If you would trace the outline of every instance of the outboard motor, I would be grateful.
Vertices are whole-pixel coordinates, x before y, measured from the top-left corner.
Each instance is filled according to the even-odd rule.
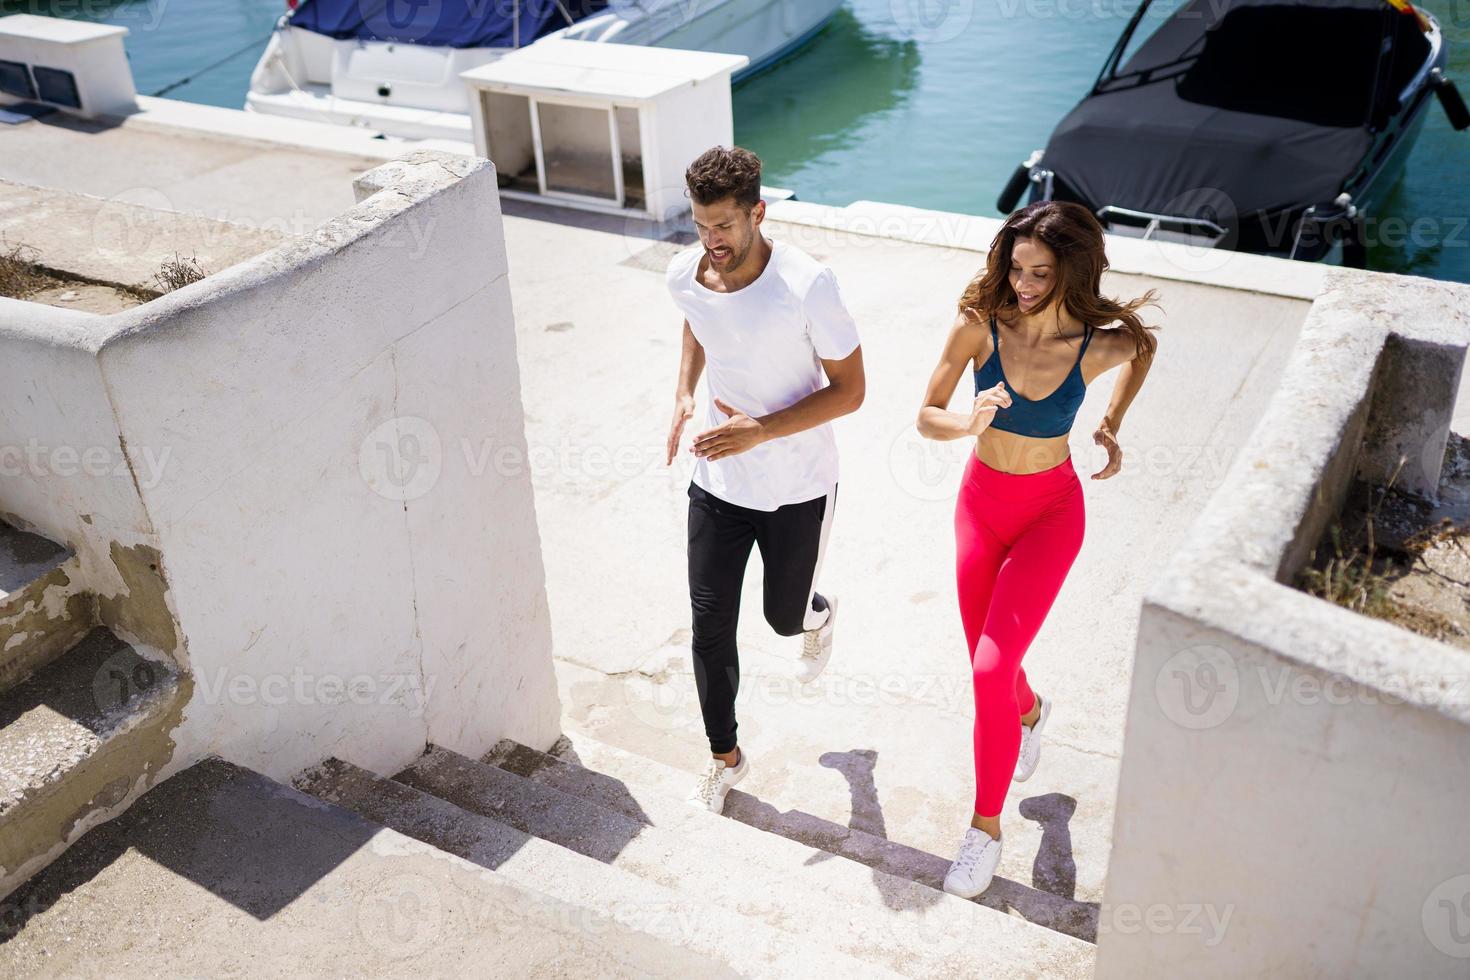
[[[1454,129],[1460,132],[1470,127],[1470,111],[1454,82],[1445,76],[1440,68],[1435,68],[1431,73],[1431,84],[1435,87],[1436,94]]]

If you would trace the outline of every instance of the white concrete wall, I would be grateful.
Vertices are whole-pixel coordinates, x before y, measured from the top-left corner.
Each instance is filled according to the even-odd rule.
[[[137,485],[151,481],[158,461],[140,452],[135,469],[123,452],[119,431],[94,351],[106,332],[109,318],[0,297],[0,517],[69,546],[77,553],[87,588],[105,599],[123,601],[130,593],[116,550],[158,549],[158,540],[143,507]],[[182,658],[182,645],[162,642],[156,632],[143,637],[113,621],[116,633],[155,655]]]
[[[1227,977],[1464,976],[1470,957],[1470,780],[1470,653],[1311,597],[1289,585],[1341,504],[1352,477],[1378,478],[1385,445],[1409,456],[1418,478],[1433,486],[1439,478],[1447,427],[1470,336],[1470,288],[1406,277],[1335,271],[1313,306],[1278,388],[1246,447],[1145,600],[1140,620],[1105,898],[1099,919],[1098,978],[1154,976]]]
[[[186,649],[176,652],[195,682],[170,772],[212,752],[280,779],[331,754],[385,773],[410,761],[431,741],[477,756],[504,736],[547,748],[560,728],[542,564],[528,467],[506,261],[494,173],[487,162],[425,153],[391,166],[381,191],[309,235],[135,309],[84,322],[32,304],[6,304],[0,310],[76,330],[73,342],[40,343],[41,327],[0,334],[6,375],[40,378],[51,400],[39,403],[12,383],[0,388],[3,437],[124,443],[133,469],[162,461],[150,478],[124,487],[37,483],[0,490],[0,506],[62,539],[105,541],[111,530],[76,523],[72,510],[100,511],[99,496],[142,529],[153,529]]]

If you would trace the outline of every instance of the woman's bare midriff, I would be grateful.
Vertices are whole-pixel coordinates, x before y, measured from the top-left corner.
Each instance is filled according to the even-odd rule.
[[[1039,472],[1060,464],[1070,455],[1069,435],[1044,438],[1022,436],[988,427],[977,439],[975,452],[980,461],[995,469],[1010,473],[1023,474]]]

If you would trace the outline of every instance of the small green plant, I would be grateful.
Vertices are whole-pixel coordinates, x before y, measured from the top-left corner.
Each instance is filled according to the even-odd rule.
[[[1452,542],[1463,551],[1470,526],[1457,524],[1448,518],[1410,534],[1392,551],[1405,561],[1395,562],[1393,557],[1380,555],[1375,523],[1405,461],[1401,459],[1386,486],[1369,488],[1369,505],[1364,509],[1362,529],[1348,528],[1356,542],[1350,549],[1344,543],[1346,532],[1340,521],[1328,529],[1332,553],[1321,567],[1307,567],[1299,577],[1299,586],[1308,593],[1359,613],[1386,620],[1423,634],[1441,638],[1463,632],[1452,620],[1432,610],[1400,601],[1390,593],[1394,580],[1410,569],[1414,561],[1428,549],[1445,542]]]
[[[24,299],[45,287],[50,280],[37,264],[39,254],[35,249],[23,244],[10,245],[0,236],[0,295],[16,299]]]
[[[1393,560],[1385,560],[1381,568],[1375,566],[1376,548],[1372,542],[1371,516],[1367,526],[1368,545],[1344,553],[1341,524],[1334,524],[1329,530],[1334,553],[1321,569],[1309,568],[1302,575],[1303,588],[1311,594],[1349,609],[1379,618],[1393,618],[1393,604],[1389,597],[1390,575],[1393,569]]]
[[[1362,542],[1349,550],[1344,549],[1342,524],[1336,521],[1328,530],[1334,552],[1322,568],[1308,568],[1301,574],[1301,587],[1310,594],[1361,613],[1379,618],[1394,619],[1396,607],[1389,595],[1394,567],[1392,559],[1384,559],[1379,565],[1374,522],[1406,461],[1402,457],[1384,488],[1370,488],[1369,505],[1364,514]]]
[[[167,293],[204,279],[208,274],[194,256],[185,259],[176,252],[173,258],[164,261],[154,278],[161,293]]]

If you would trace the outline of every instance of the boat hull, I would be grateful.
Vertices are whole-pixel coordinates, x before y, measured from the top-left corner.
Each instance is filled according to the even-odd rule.
[[[392,138],[467,141],[473,140],[467,91],[459,76],[462,72],[498,59],[511,49],[495,48],[457,49],[354,40],[337,40],[283,24],[271,39],[254,72],[244,108],[250,111],[363,129]],[[711,0],[695,6],[684,0],[661,3],[647,2],[624,13],[604,12],[546,36],[595,42],[634,44],[746,55],[751,63],[734,77],[737,81],[773,65],[815,37],[841,6],[841,0]]]

